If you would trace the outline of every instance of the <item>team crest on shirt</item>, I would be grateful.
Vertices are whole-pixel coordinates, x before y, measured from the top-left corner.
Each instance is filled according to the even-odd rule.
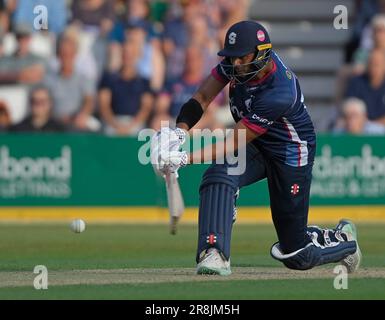
[[[296,195],[299,193],[300,188],[298,184],[293,184],[291,187],[291,194]]]
[[[291,72],[287,70],[286,73],[286,75],[290,81],[292,78],[292,73]]]

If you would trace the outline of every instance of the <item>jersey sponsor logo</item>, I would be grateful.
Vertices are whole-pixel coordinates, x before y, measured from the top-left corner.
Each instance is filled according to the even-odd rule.
[[[252,119],[256,120],[261,123],[269,125],[273,124],[274,121],[270,121],[267,119],[261,117],[255,114],[253,114],[252,117]]]
[[[259,41],[263,42],[266,38],[264,31],[260,30],[257,32],[257,37]]]
[[[232,32],[230,33],[228,39],[229,37],[229,44],[235,44],[237,35],[235,32]]]

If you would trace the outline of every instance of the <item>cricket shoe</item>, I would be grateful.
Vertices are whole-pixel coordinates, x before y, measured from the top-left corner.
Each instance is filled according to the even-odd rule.
[[[341,219],[335,230],[338,232],[339,231],[343,234],[345,234],[347,238],[347,241],[355,241],[357,246],[357,249],[355,253],[348,256],[340,262],[347,268],[348,273],[351,273],[355,271],[359,268],[362,258],[362,254],[358,244],[356,227],[350,220]]]
[[[230,259],[228,262],[221,253],[215,248],[211,248],[201,253],[201,258],[197,266],[197,274],[202,274],[217,275],[226,276],[231,274],[230,263]]]

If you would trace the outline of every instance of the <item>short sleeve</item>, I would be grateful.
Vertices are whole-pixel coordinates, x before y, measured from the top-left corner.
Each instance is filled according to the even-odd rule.
[[[111,80],[112,76],[110,73],[106,72],[104,72],[99,83],[98,89],[109,89],[111,88],[112,78]]]
[[[159,95],[164,95],[168,96],[172,95],[172,89],[174,82],[166,81],[166,82],[160,90],[159,93]]]
[[[121,22],[117,22],[113,27],[108,36],[108,40],[111,42],[114,42],[123,43],[125,39],[124,28],[123,24]]]
[[[83,95],[86,96],[91,96],[95,94],[95,89],[96,85],[95,81],[94,81],[88,77],[83,76],[81,77],[80,78],[80,86],[82,89]]]
[[[148,79],[142,79],[142,83],[143,93],[147,93],[154,94],[154,92],[151,87],[150,82]]]
[[[105,7],[103,9],[103,17],[111,20],[114,21],[115,19],[114,5],[113,1],[109,0],[107,0],[105,3]]]
[[[273,103],[268,105],[256,105],[252,107],[250,112],[241,120],[245,126],[251,130],[259,135],[261,135],[265,133],[273,123],[283,115],[289,107],[288,105],[280,103]]]
[[[219,63],[217,66],[212,69],[211,74],[215,79],[224,84],[226,84],[230,81],[229,80],[225,74],[224,74],[220,65]]]
[[[359,82],[357,77],[354,78],[353,78],[349,81],[345,94],[345,98],[352,97],[359,97],[359,92],[361,92],[359,85]]]

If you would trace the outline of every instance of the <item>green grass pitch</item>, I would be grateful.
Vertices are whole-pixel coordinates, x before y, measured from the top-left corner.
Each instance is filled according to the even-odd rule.
[[[206,276],[194,275],[197,225],[181,225],[176,236],[169,235],[167,225],[106,225],[88,224],[85,232],[78,234],[72,233],[67,225],[37,224],[27,224],[9,225],[1,224],[0,229],[0,299],[385,299],[385,225],[358,225],[359,241],[364,257],[361,272],[348,278],[348,290],[336,290],[333,286],[334,277],[332,265],[314,269],[308,272],[290,271],[271,258],[269,252],[271,244],[276,241],[276,235],[272,225],[235,225],[232,242],[232,263],[233,273],[230,277]],[[45,265],[48,270],[48,290],[36,290],[33,286],[34,275],[33,270],[36,265]]]

